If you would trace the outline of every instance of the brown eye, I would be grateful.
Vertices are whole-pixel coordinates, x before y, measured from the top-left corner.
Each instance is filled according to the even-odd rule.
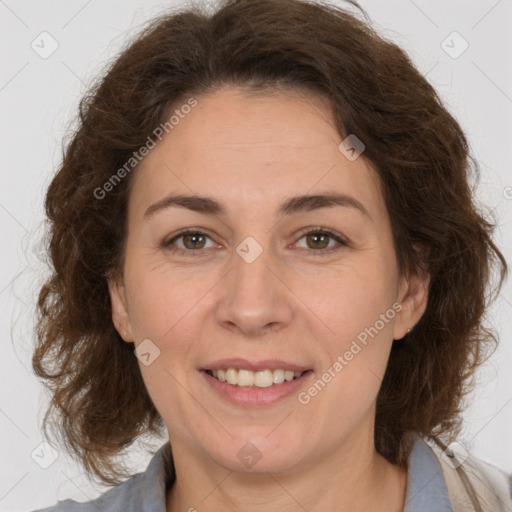
[[[335,233],[325,229],[317,228],[302,235],[299,240],[306,239],[306,249],[307,253],[315,256],[328,255],[339,250],[349,244],[343,238]],[[180,233],[162,244],[164,248],[176,253],[184,255],[199,256],[207,252],[203,249],[213,248],[205,245],[210,236],[200,231],[189,230]]]
[[[181,238],[183,238],[183,243],[186,248],[191,249],[196,249],[203,248],[205,236],[199,233],[193,233],[195,234],[191,234],[181,235]],[[203,243],[201,243],[201,238],[202,240]]]
[[[306,240],[307,238],[308,245],[311,244],[313,249],[324,249],[328,247],[329,243],[330,236],[323,233],[316,233],[312,234],[306,235]]]
[[[188,231],[182,232],[162,244],[164,248],[176,253],[190,255],[199,255],[204,252],[203,249],[207,249],[212,247],[206,247],[206,243],[207,239],[212,239],[204,233],[199,231],[190,230]]]
[[[348,245],[346,241],[338,235],[328,230],[318,228],[317,230],[313,230],[306,233],[299,240],[306,239],[306,249],[308,253],[317,256],[328,255]]]

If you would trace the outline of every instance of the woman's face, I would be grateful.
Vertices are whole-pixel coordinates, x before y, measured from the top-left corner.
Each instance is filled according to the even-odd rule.
[[[414,276],[399,278],[390,224],[377,175],[364,158],[339,151],[340,140],[326,100],[311,95],[305,100],[295,92],[248,97],[237,89],[225,88],[198,98],[196,105],[142,161],[135,175],[129,202],[127,242],[123,281],[110,283],[114,323],[124,339],[138,347],[140,371],[153,402],[166,423],[174,452],[190,455],[235,471],[291,471],[338,453],[350,454],[373,442],[375,403],[393,340],[400,338],[418,321],[426,305],[426,285]],[[206,370],[228,370],[229,384],[211,376]],[[344,196],[336,202],[304,197],[334,195]],[[305,371],[298,379],[278,383],[292,374],[281,371]],[[165,199],[177,195],[191,197],[180,204]],[[178,236],[186,229],[200,234]]]

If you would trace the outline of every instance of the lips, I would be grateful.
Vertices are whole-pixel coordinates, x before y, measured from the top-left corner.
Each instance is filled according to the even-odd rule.
[[[271,359],[256,361],[249,361],[245,359],[237,358],[232,358],[213,361],[204,365],[200,370],[207,371],[220,370],[224,370],[231,368],[238,370],[248,370],[253,372],[257,372],[267,370],[277,370],[281,369],[286,371],[299,372],[305,372],[312,369],[310,367],[283,360]]]
[[[248,385],[240,385],[237,380],[237,384],[231,384],[226,381],[222,381],[212,375],[213,370],[209,371],[204,369],[199,372],[207,385],[215,394],[223,400],[237,407],[247,408],[270,406],[286,399],[291,399],[299,393],[300,389],[308,385],[315,376],[312,370],[305,371],[291,380],[285,380],[281,383],[272,383],[268,386]],[[270,372],[270,370],[260,370],[263,372]],[[248,370],[239,370],[242,372],[248,372]],[[222,370],[215,370],[218,372]],[[259,366],[259,364],[253,366]]]

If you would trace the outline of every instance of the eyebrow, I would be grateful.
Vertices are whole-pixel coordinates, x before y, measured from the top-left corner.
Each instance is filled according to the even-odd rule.
[[[332,192],[323,194],[309,195],[303,195],[290,198],[280,205],[277,214],[281,216],[310,211],[325,208],[331,208],[337,206],[352,208],[359,211],[371,220],[373,220],[368,211],[360,201],[349,195]],[[171,194],[151,205],[147,208],[143,216],[146,219],[161,211],[170,207],[181,207],[192,211],[210,215],[223,215],[227,214],[227,209],[225,205],[214,199],[200,196],[176,195]]]

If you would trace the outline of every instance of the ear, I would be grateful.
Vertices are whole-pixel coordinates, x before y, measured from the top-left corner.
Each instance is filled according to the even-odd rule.
[[[421,276],[415,273],[411,273],[403,277],[399,287],[399,292],[398,299],[402,306],[402,308],[396,317],[394,325],[393,336],[394,339],[401,339],[418,323],[426,309],[428,301],[428,295],[430,279],[429,275]]]
[[[112,320],[116,329],[125,342],[134,342],[134,338],[133,331],[131,326],[127,304],[127,298],[125,285],[123,277],[108,277],[108,283],[112,309]]]

